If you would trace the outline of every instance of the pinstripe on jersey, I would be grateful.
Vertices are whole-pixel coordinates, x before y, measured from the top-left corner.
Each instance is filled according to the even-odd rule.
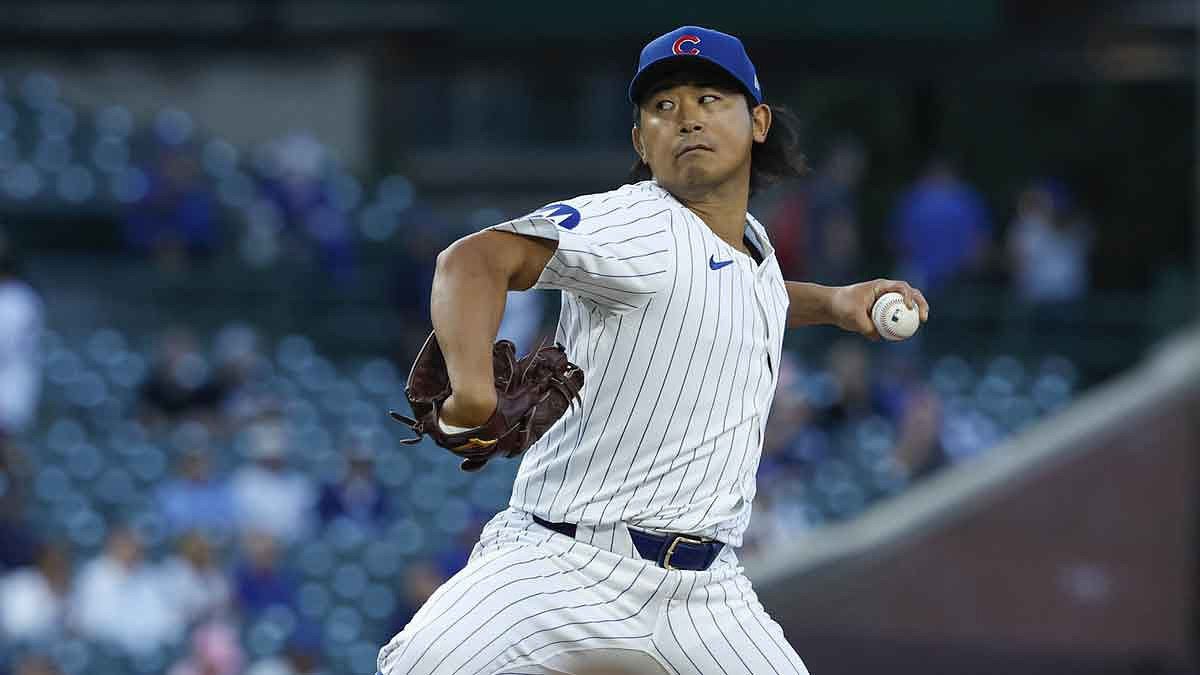
[[[749,521],[764,428],[774,392],[788,304],[786,288],[764,228],[748,213],[746,235],[765,258],[762,265],[716,236],[705,223],[652,180],[604,193],[577,197],[491,228],[558,241],[558,247],[533,288],[563,290],[556,339],[566,347],[570,360],[585,370],[584,405],[571,410],[524,455],[509,504],[547,519],[596,526],[622,521],[642,528],[712,537],[738,547]]]
[[[762,606],[741,570],[734,550],[727,547],[707,571],[668,571],[635,556],[627,527],[613,525],[617,550],[607,550],[608,532],[588,532],[573,539],[536,525],[529,514],[510,507],[487,523],[466,567],[437,589],[404,630],[379,651],[378,666],[382,675],[493,675],[630,672],[681,675],[724,673],[731,675],[808,675],[804,664]],[[612,649],[641,656],[640,667],[613,671],[604,667]]]

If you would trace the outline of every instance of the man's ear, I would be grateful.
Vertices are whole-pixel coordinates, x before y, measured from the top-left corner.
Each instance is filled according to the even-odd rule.
[[[770,107],[766,104],[760,104],[752,110],[752,125],[753,139],[755,142],[762,143],[766,140],[772,120],[772,113]]]
[[[638,155],[645,163],[645,152],[640,133],[640,129],[637,125],[633,125],[631,132],[631,138],[633,147]]]

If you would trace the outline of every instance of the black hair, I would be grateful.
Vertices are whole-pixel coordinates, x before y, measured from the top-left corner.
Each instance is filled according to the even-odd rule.
[[[787,107],[771,105],[772,122],[765,141],[761,143],[753,142],[751,156],[750,197],[776,182],[805,175],[809,171],[804,156],[800,148],[800,120]],[[699,69],[690,63],[686,69],[678,69],[662,76],[649,85],[642,87],[638,95],[638,103],[633,104],[633,124],[639,127],[641,113],[640,102],[645,96],[667,87],[685,84],[704,86],[712,85],[743,93],[748,110],[752,112],[756,105],[753,97],[742,84],[723,71],[702,64]],[[629,172],[629,179],[635,182],[652,178],[651,168],[638,156]]]

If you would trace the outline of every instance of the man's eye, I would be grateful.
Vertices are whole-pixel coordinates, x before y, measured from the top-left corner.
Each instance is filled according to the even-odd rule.
[[[718,100],[719,98],[718,96],[711,94],[705,94],[700,97],[700,102],[704,103],[706,100],[704,99],[709,99],[712,101]]]
[[[669,110],[673,108],[673,102],[669,100],[661,100],[656,104],[656,108],[661,111]]]

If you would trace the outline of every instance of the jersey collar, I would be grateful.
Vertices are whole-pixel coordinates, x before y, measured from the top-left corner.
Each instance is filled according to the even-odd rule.
[[[759,252],[763,255],[764,263],[774,254],[774,250],[764,226],[747,211],[747,224],[745,230],[747,236],[759,247]]]
[[[757,246],[764,259],[764,264],[774,253],[774,249],[767,234],[766,228],[747,211],[746,218],[747,222],[745,232]],[[642,182],[652,187],[660,196],[673,202],[680,208],[687,208],[680,202],[668,191],[652,179]]]

